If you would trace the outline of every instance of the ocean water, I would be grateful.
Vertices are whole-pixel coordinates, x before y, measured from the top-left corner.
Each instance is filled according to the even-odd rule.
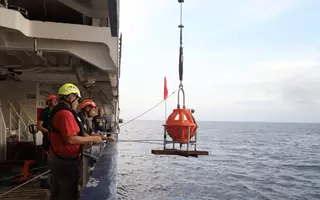
[[[238,199],[285,200],[320,199],[320,124],[278,123],[253,123],[231,122],[199,122],[198,150],[209,150],[209,156],[201,156],[197,158],[174,156],[161,156],[151,154],[151,149],[162,149],[161,141],[154,144],[131,142],[119,142],[118,170],[118,199],[151,200],[191,200],[212,199],[221,200]],[[163,136],[162,121],[135,121],[122,127],[118,140],[161,140]]]

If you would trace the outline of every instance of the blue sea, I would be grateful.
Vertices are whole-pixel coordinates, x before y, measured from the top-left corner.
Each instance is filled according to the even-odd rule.
[[[250,199],[273,200],[307,200],[320,199],[320,124],[286,123],[260,123],[238,122],[198,122],[199,127],[198,136],[198,150],[209,150],[209,156],[192,157],[168,156],[151,155],[151,149],[163,149],[162,143],[155,141],[151,144],[149,143],[127,142],[127,140],[163,140],[163,121],[135,121],[122,127],[119,137],[118,176],[118,199],[151,200],[208,200]]]

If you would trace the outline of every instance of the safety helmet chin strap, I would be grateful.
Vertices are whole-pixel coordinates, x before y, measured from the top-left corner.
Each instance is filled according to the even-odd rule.
[[[68,104],[72,109],[72,104],[80,98],[78,97],[77,97],[72,101],[70,102],[68,99],[68,98],[70,94],[69,95],[63,96],[64,97],[60,100],[66,101],[64,102],[68,103]]]
[[[95,107],[89,106],[91,107],[87,112],[86,109],[89,105],[87,106],[82,110],[87,114],[87,117],[90,117],[90,114],[91,110]]]

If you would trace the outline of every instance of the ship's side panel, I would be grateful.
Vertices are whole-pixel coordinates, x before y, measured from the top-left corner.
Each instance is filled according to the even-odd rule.
[[[115,200],[117,196],[116,194],[117,192],[117,143],[107,143],[103,151],[89,180],[81,196],[80,200],[98,199],[109,200]]]

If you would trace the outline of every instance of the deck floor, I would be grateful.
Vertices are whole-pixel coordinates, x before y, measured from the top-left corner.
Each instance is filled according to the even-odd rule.
[[[13,191],[7,194],[2,197],[0,197],[1,200],[49,200],[50,196],[50,190],[37,188],[20,188],[18,189]],[[0,195],[4,193],[0,193],[0,194]]]

